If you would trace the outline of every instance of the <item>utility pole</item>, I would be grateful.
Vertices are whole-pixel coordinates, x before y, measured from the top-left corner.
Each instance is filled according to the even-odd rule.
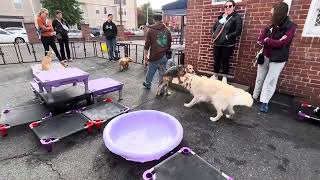
[[[147,20],[146,25],[149,26],[149,7],[150,3],[149,5],[149,0],[147,0]]]
[[[119,6],[120,4],[120,25],[122,25],[122,0],[118,0],[120,1]]]

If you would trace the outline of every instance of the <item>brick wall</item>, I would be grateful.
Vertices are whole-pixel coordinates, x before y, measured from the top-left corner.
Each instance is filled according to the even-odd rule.
[[[36,32],[35,26],[34,23],[24,23],[24,26],[26,30],[28,37],[30,43],[40,43],[40,41]]]
[[[302,32],[311,2],[311,0],[293,0],[290,12],[291,19],[298,25],[298,29],[292,45],[289,61],[286,65],[280,77],[277,91],[279,92],[310,99],[315,99],[320,103],[320,38],[302,37]],[[267,1],[261,0],[244,0],[238,4],[238,11],[244,18],[243,32],[238,44],[233,58],[231,62],[231,71],[235,76],[235,81],[253,87],[256,75],[256,68],[252,66],[253,59],[259,48],[256,44],[257,39],[264,27],[270,23],[270,11],[272,7],[279,0],[271,0]],[[213,64],[212,41],[210,37],[210,29],[218,16],[222,11],[222,5],[211,5],[211,0],[188,0],[188,14],[186,30],[186,62],[195,65],[200,72],[213,72]]]

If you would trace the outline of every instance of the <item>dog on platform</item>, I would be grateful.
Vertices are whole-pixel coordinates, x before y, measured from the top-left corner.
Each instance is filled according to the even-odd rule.
[[[181,65],[177,65],[179,66],[173,66],[166,71],[163,76],[162,82],[161,83],[158,87],[157,92],[157,96],[159,96],[163,94],[162,92],[163,92],[167,95],[169,95],[168,88],[170,82],[172,82],[173,78],[178,78],[178,80],[180,84],[184,82],[180,79],[187,73],[194,74],[195,72],[192,65],[185,65],[187,66]]]
[[[183,82],[183,86],[194,96],[190,103],[184,103],[184,106],[189,108],[198,103],[203,102],[207,102],[212,104],[215,108],[217,112],[216,117],[210,117],[210,120],[214,122],[219,120],[223,115],[224,110],[227,112],[226,117],[231,118],[235,113],[233,107],[238,105],[243,106],[252,107],[253,103],[253,99],[249,93],[243,90],[227,84],[218,80],[214,80],[203,76],[199,76],[192,74],[185,74]]]
[[[133,58],[128,57],[124,57],[120,59],[119,62],[119,67],[121,71],[129,68],[129,63],[134,61],[131,59]]]
[[[43,58],[41,64],[42,62],[42,69],[43,71],[47,71],[50,70],[52,62],[53,56],[54,58],[54,53],[52,51],[48,51],[46,56]]]

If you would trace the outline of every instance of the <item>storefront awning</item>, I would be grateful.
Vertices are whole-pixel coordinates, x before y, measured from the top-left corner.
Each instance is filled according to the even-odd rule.
[[[171,3],[165,4],[167,5],[162,6],[162,10],[164,14],[164,15],[173,16],[185,16],[187,12],[187,0],[179,0]]]

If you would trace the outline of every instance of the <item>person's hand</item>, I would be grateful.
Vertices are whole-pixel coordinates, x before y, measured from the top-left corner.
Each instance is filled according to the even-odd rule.
[[[269,39],[269,37],[268,37],[264,39],[264,42],[267,42]]]
[[[285,35],[281,37],[280,41],[284,40],[288,37]]]
[[[257,44],[261,46],[265,46],[259,41],[257,41]]]

